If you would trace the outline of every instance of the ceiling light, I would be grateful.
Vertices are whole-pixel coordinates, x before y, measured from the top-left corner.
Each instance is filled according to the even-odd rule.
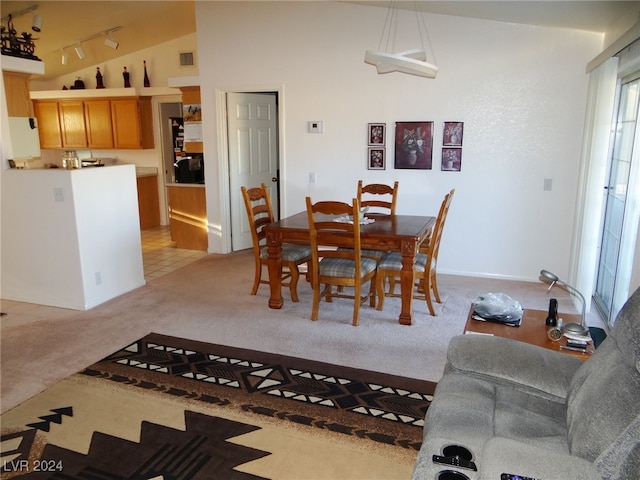
[[[40,32],[43,22],[43,17],[40,15],[36,15],[34,16],[33,17],[32,26],[32,30],[36,32]]]
[[[104,42],[104,44],[113,49],[117,49],[119,45],[120,44],[116,41],[110,38],[106,38]]]
[[[62,54],[61,61],[62,65],[67,65],[68,63],[69,57],[68,53],[67,53],[63,50],[62,49]]]
[[[397,52],[392,51],[395,44],[395,35],[397,31],[397,22],[398,8],[396,0],[390,3],[378,50],[366,50],[364,62],[376,66],[378,74],[397,72],[411,74],[428,78],[435,78],[438,71],[437,65],[426,62],[425,36],[435,63],[435,56],[433,52],[424,21],[418,12],[417,2],[413,2],[422,48],[413,49]],[[382,50],[383,43],[386,43],[386,50]]]
[[[77,54],[80,59],[84,59],[86,56],[86,54],[83,49],[81,45],[77,45],[75,48],[75,50]]]

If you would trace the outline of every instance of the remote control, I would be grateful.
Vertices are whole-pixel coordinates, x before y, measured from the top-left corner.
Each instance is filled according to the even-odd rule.
[[[570,347],[577,348],[586,349],[587,347],[587,342],[575,340],[568,339],[566,343],[566,345]]]
[[[435,463],[439,463],[472,470],[477,471],[475,463],[465,459],[459,456],[447,456],[433,455],[432,460]]]
[[[512,474],[506,473],[502,473],[500,478],[502,479],[500,480],[540,480],[535,478]]]

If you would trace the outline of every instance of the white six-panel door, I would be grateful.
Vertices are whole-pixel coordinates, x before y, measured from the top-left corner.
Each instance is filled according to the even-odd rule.
[[[268,93],[227,93],[227,103],[231,210],[232,246],[233,251],[251,248],[252,242],[247,216],[240,189],[242,185],[248,188],[259,186],[264,182],[270,187],[270,193],[274,210],[274,217],[278,219],[278,147],[276,94]]]

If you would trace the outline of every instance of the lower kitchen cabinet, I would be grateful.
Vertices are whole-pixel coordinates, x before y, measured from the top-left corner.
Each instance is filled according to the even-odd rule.
[[[178,248],[206,251],[208,250],[208,234],[206,204],[205,190],[204,186],[167,186],[171,235],[172,239]]]
[[[159,193],[158,190],[158,175],[137,176],[138,209],[139,208],[140,227],[142,230],[152,228],[160,225]]]

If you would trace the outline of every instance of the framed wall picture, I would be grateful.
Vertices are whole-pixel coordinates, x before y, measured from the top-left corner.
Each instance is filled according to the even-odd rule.
[[[386,166],[386,149],[383,147],[368,147],[368,170],[385,170]]]
[[[461,147],[463,138],[463,122],[444,122],[443,137],[443,146],[456,146]]]
[[[368,146],[384,146],[386,137],[386,123],[368,123]]]
[[[441,171],[461,171],[462,148],[456,148],[442,147],[442,158]]]
[[[433,122],[424,122],[396,122],[395,131],[395,169],[432,169],[433,133]]]

